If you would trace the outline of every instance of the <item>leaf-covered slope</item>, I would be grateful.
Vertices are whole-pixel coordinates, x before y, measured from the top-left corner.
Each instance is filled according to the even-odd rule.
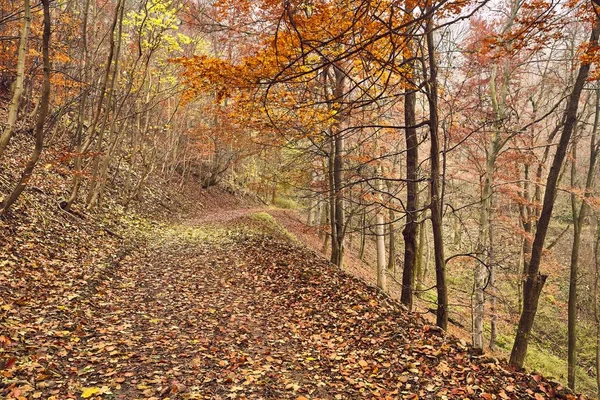
[[[564,390],[537,377],[516,373],[494,360],[470,355],[468,346],[420,322],[418,316],[406,314],[397,304],[358,280],[338,270],[311,251],[292,242],[282,231],[269,229],[266,218],[248,218],[239,213],[235,219],[212,219],[209,225],[162,225],[154,229],[146,242],[138,240],[133,247],[113,242],[113,258],[87,273],[79,267],[65,264],[58,257],[47,272],[5,263],[1,277],[3,290],[0,353],[4,361],[0,394],[3,398],[202,399],[269,399],[524,398],[565,397]]]

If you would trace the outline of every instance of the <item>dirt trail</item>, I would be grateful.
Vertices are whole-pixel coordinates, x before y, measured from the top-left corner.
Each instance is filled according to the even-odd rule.
[[[530,398],[534,392],[560,393],[560,390],[526,375],[512,373],[494,359],[471,356],[466,346],[402,312],[398,305],[365,284],[330,265],[313,251],[293,243],[266,224],[247,217],[265,208],[249,208],[189,218],[182,226],[163,227],[145,243],[130,248],[102,270],[102,274],[59,303],[50,304],[43,323],[54,330],[32,330],[4,353],[15,359],[5,372],[0,393],[4,398],[68,399],[73,398],[128,399],[326,399],[467,398]],[[35,326],[37,316],[16,308],[11,318],[19,318],[24,325]]]
[[[250,215],[261,212],[268,212],[270,208],[264,207],[254,207],[250,208],[241,208],[226,210],[211,210],[211,212],[199,214],[191,218],[186,218],[185,223],[191,226],[198,225],[209,224],[224,223]]]

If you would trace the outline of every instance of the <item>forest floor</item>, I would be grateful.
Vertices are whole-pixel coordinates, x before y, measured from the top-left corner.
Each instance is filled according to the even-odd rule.
[[[492,399],[527,398],[575,398],[557,383],[544,380],[540,375],[513,372],[507,365],[491,357],[474,355],[466,343],[427,324],[420,316],[404,312],[401,306],[358,278],[331,266],[324,258],[302,243],[302,227],[289,231],[282,226],[300,222],[287,211],[258,208],[240,208],[226,202],[208,212],[206,207],[167,221],[128,216],[109,228],[72,224],[73,237],[58,237],[39,221],[16,226],[1,225],[0,294],[0,397],[10,399],[60,399],[83,398],[114,399],[317,399],[475,398]]]

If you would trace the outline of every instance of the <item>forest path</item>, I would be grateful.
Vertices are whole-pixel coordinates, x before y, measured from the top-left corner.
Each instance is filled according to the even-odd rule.
[[[250,208],[193,216],[178,223],[157,225],[141,240],[119,249],[114,261],[96,270],[92,278],[73,280],[68,276],[62,277],[71,289],[70,294],[53,289],[47,297],[37,299],[43,306],[18,305],[10,310],[25,328],[19,342],[11,343],[7,355],[15,355],[5,365],[2,393],[6,398],[189,399],[311,399],[492,398],[528,398],[530,393],[555,390],[548,384],[507,370],[505,366],[490,358],[471,356],[466,345],[428,326],[371,287],[330,265],[319,255],[296,242],[269,214],[269,208]]]

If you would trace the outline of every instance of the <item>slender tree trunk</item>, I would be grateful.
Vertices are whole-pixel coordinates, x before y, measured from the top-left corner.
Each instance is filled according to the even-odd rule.
[[[424,268],[423,257],[426,238],[425,237],[425,227],[424,229],[425,219],[421,223],[417,224],[418,238],[418,242],[416,255],[414,277],[416,290],[419,291],[423,289],[424,285],[423,279],[424,275]],[[413,294],[413,302],[414,300],[414,292]]]
[[[526,281],[524,286],[523,305],[523,310],[520,317],[516,335],[509,362],[515,367],[522,368],[526,357],[529,338],[533,325],[538,306],[539,298],[547,276],[539,272],[542,254],[544,249],[544,244],[553,210],[559,177],[571,137],[577,121],[577,112],[582,91],[590,69],[590,63],[581,63],[575,83],[568,101],[564,116],[564,123],[559,142],[547,180],[543,203],[532,247],[532,253],[528,267]],[[597,45],[600,29],[600,19],[596,19],[588,42],[592,45]]]
[[[497,330],[497,322],[498,318],[496,310],[497,297],[497,293],[495,279],[494,251],[493,242],[492,228],[490,223],[489,230],[490,246],[488,252],[489,259],[490,263],[489,268],[489,281],[488,285],[490,288],[491,295],[490,302],[490,334],[489,347],[493,352],[496,348]]]
[[[596,135],[599,123],[600,99],[600,92],[596,90],[595,116],[590,143],[589,163],[586,178],[584,196],[579,206],[579,211],[577,208],[578,202],[575,193],[571,193],[571,202],[573,218],[573,241],[571,255],[568,306],[568,384],[571,389],[575,391],[576,377],[575,371],[577,362],[577,303],[578,295],[577,290],[578,278],[579,253],[581,241],[581,235],[588,209],[587,199],[591,196],[593,188],[598,150],[599,143],[596,142]],[[574,189],[576,185],[577,149],[577,142],[574,141],[572,149],[571,181],[571,185]]]
[[[376,214],[376,224],[375,228],[376,240],[377,273],[377,287],[386,293],[387,289],[386,258],[385,233],[385,227],[384,208],[382,204]],[[377,179],[377,189],[379,192],[379,198],[382,202],[382,196],[383,186],[381,179]]]
[[[87,37],[88,22],[89,14],[90,0],[86,0],[84,4],[81,35],[82,41],[82,48],[81,53],[82,61],[80,75],[84,84],[88,84],[89,80],[89,72],[88,63],[89,55]],[[81,101],[79,107],[78,123],[76,133],[76,146],[77,152],[81,150],[85,120],[85,112],[90,88],[84,87],[80,90],[81,96]],[[82,168],[83,161],[80,153],[75,159],[75,163],[72,184],[72,189],[68,199],[62,207],[66,210],[69,211],[76,200],[81,182],[80,172]]]
[[[50,64],[49,53],[51,30],[50,9],[49,4],[50,0],[41,0],[43,9],[43,28],[42,47],[43,69],[43,81],[39,112],[35,128],[35,147],[23,171],[19,181],[11,193],[3,203],[0,213],[2,215],[6,214],[10,208],[16,201],[27,185],[31,177],[43,149],[44,131],[44,127],[49,108],[50,96]]]
[[[596,331],[596,350],[595,359],[597,394],[600,399],[600,311],[598,306],[600,286],[600,225],[597,216],[594,216],[594,225],[595,230],[593,256],[594,254],[594,275],[593,298],[593,308]]]
[[[473,312],[473,322],[472,337],[474,349],[483,350],[484,344],[483,324],[484,320],[485,290],[488,284],[489,274],[488,269],[490,265],[489,258],[489,247],[490,243],[489,238],[491,211],[492,184],[496,155],[495,140],[493,137],[491,146],[487,153],[483,186],[481,198],[482,206],[480,213],[479,228],[479,251],[487,264],[478,263],[475,269],[475,304]]]
[[[100,84],[98,99],[96,105],[96,109],[92,117],[92,121],[87,133],[87,139],[78,147],[78,154],[75,160],[75,165],[73,185],[72,189],[66,208],[70,208],[72,204],[77,198],[80,187],[80,182],[83,165],[83,154],[87,152],[96,137],[96,132],[104,104],[104,99],[106,95],[108,82],[115,52],[115,31],[121,16],[121,7],[123,7],[123,0],[119,0],[116,7],[109,34],[110,36],[110,44],[105,69]],[[87,22],[87,8],[90,4],[86,1],[86,10],[85,17]]]
[[[359,258],[362,262],[364,259],[366,243],[366,208],[363,208],[361,220],[360,244],[359,254]]]
[[[24,0],[24,13],[23,26],[21,30],[18,50],[17,63],[16,79],[14,83],[14,87],[13,94],[9,108],[7,124],[0,137],[0,160],[13,134],[17,119],[21,99],[24,89],[25,63],[27,52],[27,41],[32,17],[31,16],[30,0]]]
[[[388,236],[389,240],[388,249],[388,253],[387,270],[394,275],[394,279],[396,276],[396,233],[394,221],[395,221],[395,214],[391,207],[388,211],[389,218],[388,229]]]
[[[317,214],[318,214],[317,210],[319,205],[317,193],[311,192],[309,195],[311,196],[310,199],[308,214],[307,223],[308,226],[312,226],[318,224]],[[312,187],[313,186],[316,178],[316,173],[312,171],[311,178]]]
[[[120,71],[120,53],[122,41],[122,30],[124,11],[124,0],[120,4],[120,10],[118,14],[118,21],[116,34],[114,39],[116,42],[116,47],[114,51],[114,67],[112,73],[107,102],[107,106],[96,144],[96,152],[100,154],[102,147],[104,135],[110,118],[113,117],[109,127],[108,148],[104,157],[95,157],[92,163],[92,174],[86,199],[86,205],[88,209],[93,208],[97,203],[105,175],[108,169],[113,150],[117,143],[118,137],[118,132],[116,128],[116,121],[127,97],[126,94],[120,106],[117,108],[117,99],[114,93],[117,82],[117,77]],[[148,120],[145,127],[147,132]]]
[[[338,267],[342,267],[343,261],[345,225],[344,204],[342,187],[343,181],[343,160],[344,142],[342,134],[339,129],[342,121],[341,110],[337,109],[336,119],[331,131],[333,148],[331,154],[332,158],[331,162],[332,170],[332,174],[331,181],[333,189],[333,195],[331,207],[334,209],[331,214],[335,219],[331,221],[332,229],[335,233],[332,237],[332,245],[331,262]],[[334,74],[333,79],[333,99],[334,103],[340,104],[344,96],[345,76],[344,72],[336,66],[333,67]]]
[[[333,137],[331,137],[330,149],[329,153],[328,162],[329,194],[329,221],[330,227],[331,247],[330,262],[336,265],[340,250],[338,247],[337,230],[337,224],[336,222],[337,218],[336,213],[337,209],[336,204],[336,195],[334,174],[335,144]]]
[[[323,215],[323,226],[331,225],[330,224],[330,220],[331,216],[330,209],[330,203],[331,202],[327,201],[323,203],[325,209]],[[325,230],[324,229],[324,233],[322,236],[323,243],[322,250],[323,253],[327,253],[326,252],[329,246],[329,239],[330,241],[332,235],[331,234],[327,234]]]
[[[574,231],[571,255],[569,288],[568,303],[568,362],[568,385],[573,391],[575,387],[576,349],[576,341],[577,329],[576,325],[577,311],[577,289],[579,252],[581,237],[582,220],[580,218],[582,215],[581,210],[577,211],[577,200],[575,194],[571,192],[571,204],[573,216],[573,229]],[[575,141],[572,148],[571,183],[572,187],[576,186],[577,142]],[[585,202],[585,200],[582,204],[582,209]]]
[[[440,187],[440,156],[439,131],[437,65],[435,57],[435,53],[433,16],[434,10],[430,5],[426,9],[427,18],[426,23],[426,35],[428,59],[429,79],[428,91],[427,95],[429,107],[430,119],[429,123],[431,144],[430,149],[430,162],[431,166],[430,187],[431,198],[430,203],[431,217],[434,245],[434,255],[436,274],[437,301],[436,324],[446,331],[448,320],[448,301],[445,265],[442,219],[442,201]]]
[[[418,144],[417,131],[415,127],[416,123],[416,92],[410,87],[405,94],[405,107],[404,112],[406,129],[405,130],[405,138],[407,150],[406,155],[406,177],[407,181],[406,216],[406,223],[402,232],[404,240],[404,260],[402,280],[401,301],[409,310],[412,310],[413,304],[413,294],[415,282],[415,271],[417,262],[417,243],[418,225],[417,227],[418,191],[417,173],[418,163]],[[408,65],[412,69],[415,65]]]

